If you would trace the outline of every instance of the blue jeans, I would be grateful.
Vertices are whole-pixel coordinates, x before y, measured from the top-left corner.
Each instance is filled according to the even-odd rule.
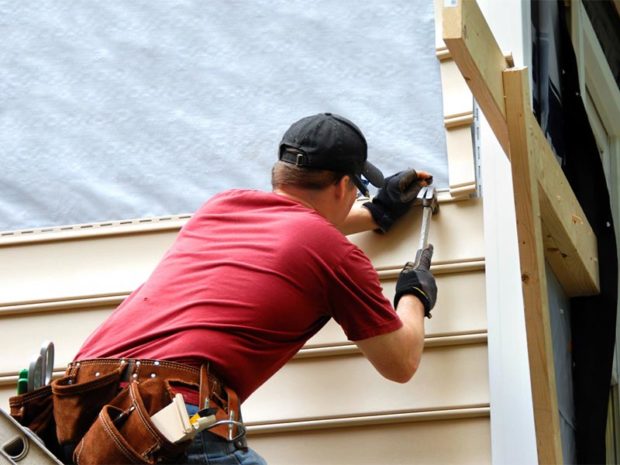
[[[263,458],[250,448],[237,448],[234,442],[229,442],[224,439],[205,430],[197,434],[193,441],[188,448],[186,452],[186,464],[234,465],[267,465],[267,463]],[[190,417],[198,411],[198,407],[194,405],[187,405],[188,413]]]

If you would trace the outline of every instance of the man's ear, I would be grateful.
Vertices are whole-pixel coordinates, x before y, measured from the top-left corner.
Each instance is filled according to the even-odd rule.
[[[350,188],[351,183],[351,179],[349,175],[345,175],[336,183],[335,188],[336,186],[335,193],[335,194],[337,198],[341,198],[345,196]]]

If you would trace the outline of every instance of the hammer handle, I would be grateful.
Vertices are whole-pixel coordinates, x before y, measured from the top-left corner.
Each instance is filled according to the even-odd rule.
[[[424,249],[417,249],[415,259],[413,263],[413,268],[415,269],[419,267],[423,250]]]
[[[414,263],[414,267],[419,267],[421,255],[423,250],[427,248],[428,244],[428,239],[430,227],[430,221],[432,214],[432,206],[424,206],[423,209],[422,222],[420,238],[419,247],[417,251]]]
[[[428,239],[430,227],[430,221],[432,214],[432,209],[430,206],[428,207],[425,206],[423,210],[421,232],[419,245],[419,249],[425,249],[428,244]]]

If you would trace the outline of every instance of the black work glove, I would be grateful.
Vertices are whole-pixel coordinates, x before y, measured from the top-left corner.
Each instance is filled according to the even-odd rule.
[[[378,192],[371,202],[367,202],[362,205],[369,209],[375,222],[383,232],[387,232],[391,227],[393,223],[406,213],[416,198],[422,186],[421,182],[425,181],[427,185],[432,183],[432,177],[428,178],[420,178],[415,170],[409,169],[395,174],[386,178],[384,186]]]
[[[407,294],[411,294],[419,298],[424,306],[426,317],[431,318],[430,312],[436,303],[437,295],[437,288],[434,276],[429,270],[433,253],[433,246],[429,244],[427,248],[422,250],[420,262],[417,267],[411,262],[407,262],[400,274],[396,286],[396,293],[394,299],[394,308],[396,308],[401,297]]]

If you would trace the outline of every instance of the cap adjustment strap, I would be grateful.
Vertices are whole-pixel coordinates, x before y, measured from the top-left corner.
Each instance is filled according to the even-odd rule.
[[[282,161],[293,164],[300,167],[308,166],[308,158],[306,154],[295,151],[296,152],[290,151],[286,151],[286,150],[281,153],[280,160]]]

